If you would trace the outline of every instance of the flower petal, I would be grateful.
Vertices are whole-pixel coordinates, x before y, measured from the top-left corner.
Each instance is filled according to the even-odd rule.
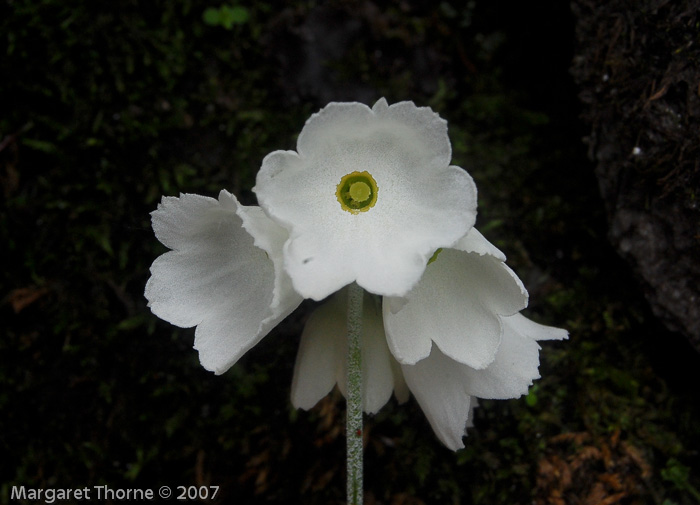
[[[362,341],[363,397],[364,402],[363,407],[364,411],[371,414],[377,413],[390,399],[395,386],[395,370],[393,365],[394,361],[388,349],[384,332],[381,309],[375,299],[365,294],[364,299],[362,327]],[[339,378],[338,382],[340,390],[345,392],[347,369],[347,360],[343,360],[342,374]],[[347,346],[347,337],[343,343]],[[400,390],[397,395],[401,395]]]
[[[172,250],[156,259],[151,268],[151,276],[146,286],[145,295],[154,314],[175,325],[183,327],[199,326],[195,332],[195,347],[199,352],[201,364],[207,369],[219,374],[225,372],[248,350],[267,334],[271,328],[298,305],[300,298],[280,293],[280,302],[275,308],[271,308],[275,283],[274,266],[263,250],[254,246],[253,239],[244,229],[241,220],[236,213],[239,205],[235,197],[222,190],[218,200],[197,195],[182,195],[178,197],[164,197],[157,210],[152,213],[153,227],[158,239]]]
[[[341,300],[337,297],[332,297],[312,313],[306,323],[302,334],[294,369],[291,391],[291,401],[295,408],[310,409],[331,391],[336,383],[336,379],[345,356],[342,338],[346,331],[346,320]]]
[[[431,111],[406,102],[385,108],[379,101],[375,111],[359,103],[332,103],[310,118],[299,137],[298,152],[278,151],[265,157],[254,188],[261,206],[267,214],[289,230],[290,236],[284,251],[286,268],[297,291],[306,297],[320,300],[353,281],[372,293],[393,296],[402,296],[418,281],[429,258],[437,248],[451,246],[472,227],[476,213],[476,188],[470,176],[460,168],[447,165],[450,154],[445,123]],[[352,213],[341,205],[336,192],[343,177],[354,172],[368,172],[378,187],[376,203],[365,212]]]
[[[354,135],[356,130],[366,127],[372,120],[374,115],[372,111],[367,105],[357,102],[331,102],[318,112],[313,114],[306,122],[297,140],[297,151],[302,156],[312,156],[319,151],[319,144],[324,143],[328,137],[335,136],[340,140],[347,135]]]
[[[451,248],[467,252],[475,253],[481,255],[489,255],[494,257],[503,262],[506,262],[506,256],[483,236],[474,226],[470,231]]]
[[[512,315],[527,305],[527,292],[515,274],[496,257],[447,249],[440,252],[436,260],[429,265],[421,281],[406,297],[405,305],[395,312],[391,309],[401,305],[389,297],[384,304],[384,319],[389,347],[397,360],[403,364],[413,364],[429,356],[433,340],[446,355],[459,362],[477,369],[484,369],[494,360],[502,336],[502,325],[499,315]]]
[[[457,450],[464,447],[462,439],[466,432],[466,428],[471,416],[472,409],[470,404],[472,399],[466,388],[466,383],[462,372],[466,367],[447,357],[435,347],[429,357],[413,365],[402,365],[402,369],[407,385],[415,397],[437,436],[447,447],[453,450]]]
[[[488,367],[482,370],[477,370],[465,366],[463,370],[468,392],[474,396],[486,399],[503,399],[516,398],[526,394],[533,381],[540,377],[538,370],[539,364],[539,353],[540,347],[537,342],[518,333],[507,317],[503,318],[504,326],[504,332],[501,344],[494,360]]]
[[[241,218],[244,228],[254,239],[254,245],[265,251],[273,264],[275,275],[273,297],[270,308],[272,313],[268,319],[263,322],[263,326],[271,328],[275,326],[300,304],[303,299],[294,289],[290,278],[284,269],[283,248],[288,236],[286,230],[275,223],[257,206],[246,207],[239,205],[237,209],[237,215]]]
[[[568,339],[568,331],[555,327],[542,325],[533,321],[519,313],[514,315],[502,318],[504,322],[510,325],[516,332],[524,337],[536,340],[561,340]]]
[[[328,393],[336,382],[342,394],[346,395],[347,353],[347,295],[345,289],[328,300],[311,315],[304,329],[295,367],[292,389],[292,402],[295,407],[309,409]],[[362,325],[362,356],[363,410],[368,413],[377,413],[389,400],[396,383],[397,387],[397,398],[405,400],[405,386],[399,372],[392,363],[394,361],[388,350],[383,330],[381,315],[372,298],[365,295]]]
[[[399,403],[403,403],[407,402],[410,396],[410,391],[403,375],[402,367],[389,353],[393,376],[394,378],[394,395]]]
[[[427,148],[422,154],[426,157],[431,157],[436,166],[444,166],[449,165],[451,158],[451,146],[448,134],[447,122],[428,107],[416,107],[412,101],[397,102],[389,107],[384,97],[376,102],[372,109],[378,118],[383,118],[406,126],[415,131]]]

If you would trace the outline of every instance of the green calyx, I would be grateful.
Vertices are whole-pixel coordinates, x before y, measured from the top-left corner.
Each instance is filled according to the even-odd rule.
[[[441,253],[443,249],[442,248],[438,248],[434,253],[429,260],[427,264],[429,265],[435,261],[440,253]]]

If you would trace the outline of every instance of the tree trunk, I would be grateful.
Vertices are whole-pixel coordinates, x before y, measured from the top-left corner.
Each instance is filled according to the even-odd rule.
[[[574,0],[572,7],[576,20],[577,47],[572,69],[584,107],[583,119],[592,127],[587,141],[591,158],[597,163],[596,173],[610,223],[610,239],[619,252],[631,265],[638,276],[654,313],[672,330],[682,332],[700,353],[700,27],[700,2],[689,0],[645,0],[636,2],[624,0]]]

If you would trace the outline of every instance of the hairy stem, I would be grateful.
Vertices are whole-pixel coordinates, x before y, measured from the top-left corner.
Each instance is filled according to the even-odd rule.
[[[363,407],[361,337],[362,323],[363,289],[354,283],[349,286],[348,295],[348,318],[347,322],[348,332],[347,377],[347,417],[346,421],[347,453],[347,505],[362,505],[363,501]]]

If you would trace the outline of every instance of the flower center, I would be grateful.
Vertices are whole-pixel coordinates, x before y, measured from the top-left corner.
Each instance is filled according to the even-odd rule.
[[[343,176],[337,187],[336,196],[343,210],[356,214],[360,212],[366,212],[376,204],[378,189],[376,182],[372,176],[367,171],[359,172],[356,171]]]

